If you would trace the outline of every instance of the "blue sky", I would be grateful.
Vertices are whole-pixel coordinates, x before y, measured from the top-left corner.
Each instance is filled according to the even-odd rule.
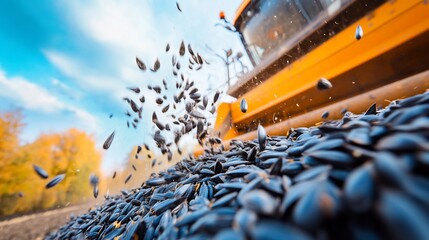
[[[167,0],[41,0],[34,2],[23,0],[5,0],[0,2],[0,111],[15,109],[21,109],[25,117],[26,126],[22,135],[22,142],[32,141],[41,133],[60,132],[72,127],[83,130],[93,135],[100,149],[105,138],[115,129],[117,134],[111,148],[103,153],[105,161],[104,170],[111,170],[119,165],[133,145],[142,143],[149,138],[150,129],[142,127],[137,132],[126,128],[124,112],[128,106],[120,99],[131,94],[125,87],[132,86],[144,87],[148,84],[161,84],[161,80],[171,72],[170,55],[165,54],[165,45],[170,42],[173,51],[178,51],[179,45],[182,39],[211,62],[210,66],[196,73],[189,73],[195,84],[202,91],[224,85],[225,71],[221,61],[207,49],[206,45],[210,46],[214,51],[220,53],[225,49],[231,48],[237,51],[243,51],[238,37],[234,34],[214,25],[219,22],[218,17],[219,11],[224,10],[227,17],[231,20],[241,0],[186,0],[178,1],[182,9],[182,14],[177,10],[175,1]],[[135,60],[136,55],[150,66],[158,56],[161,61],[161,70],[155,74],[149,71],[142,72],[136,67]],[[150,116],[157,106],[148,104],[144,111],[144,122],[149,123]],[[147,93],[147,99],[154,99],[153,93]],[[114,118],[107,118],[113,112]]]

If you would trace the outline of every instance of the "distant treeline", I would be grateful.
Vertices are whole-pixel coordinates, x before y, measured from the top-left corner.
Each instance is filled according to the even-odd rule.
[[[33,142],[21,145],[19,137],[23,126],[22,115],[18,112],[0,113],[0,216],[64,206],[70,204],[81,202],[92,198],[92,189],[89,183],[89,177],[91,173],[99,174],[101,162],[101,154],[96,148],[94,140],[84,132],[75,129],[71,129],[63,133],[42,134]],[[53,177],[63,173],[67,174],[64,180],[50,190],[45,188],[46,183]],[[34,171],[33,164],[40,166],[49,174],[49,179],[42,179]]]

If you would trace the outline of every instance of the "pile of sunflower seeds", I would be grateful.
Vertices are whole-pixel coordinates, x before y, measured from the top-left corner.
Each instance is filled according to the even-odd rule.
[[[155,174],[139,188],[124,192],[120,195],[108,197],[104,204],[82,215],[75,217],[57,231],[48,235],[46,239],[114,239],[196,239],[399,239],[427,239],[429,222],[429,92],[406,99],[392,102],[388,107],[378,110],[373,105],[362,116],[347,112],[341,120],[326,122],[319,126],[291,130],[287,136],[267,136],[262,126],[258,130],[258,139],[246,142],[234,141],[230,150],[215,154],[206,154],[196,159],[186,159],[162,172]]]

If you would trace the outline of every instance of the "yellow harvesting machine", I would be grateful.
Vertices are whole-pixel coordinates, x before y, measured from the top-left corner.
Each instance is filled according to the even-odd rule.
[[[429,0],[248,0],[244,0],[238,9],[235,17],[232,22],[245,48],[253,69],[238,80],[226,93],[238,99],[231,103],[223,103],[219,106],[214,131],[219,133],[224,140],[237,139],[246,140],[255,138],[258,124],[262,124],[270,135],[286,134],[289,129],[317,124],[322,121],[321,114],[329,112],[328,119],[339,119],[345,110],[356,113],[361,113],[374,103],[378,106],[386,106],[391,100],[403,98],[424,92],[429,86]],[[317,90],[316,84],[320,78],[328,78],[334,87],[324,91]],[[248,110],[244,114],[240,109],[240,103],[243,98],[248,102]],[[363,29],[363,37],[358,40],[355,35],[358,25]]]

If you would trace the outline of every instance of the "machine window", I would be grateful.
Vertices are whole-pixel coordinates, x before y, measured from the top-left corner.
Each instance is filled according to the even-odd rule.
[[[243,14],[243,23],[240,28],[245,43],[255,63],[258,64],[265,58],[273,52],[282,44],[296,35],[309,24],[317,19],[317,17],[336,1],[333,0],[268,0],[264,1],[253,1],[246,11]]]

